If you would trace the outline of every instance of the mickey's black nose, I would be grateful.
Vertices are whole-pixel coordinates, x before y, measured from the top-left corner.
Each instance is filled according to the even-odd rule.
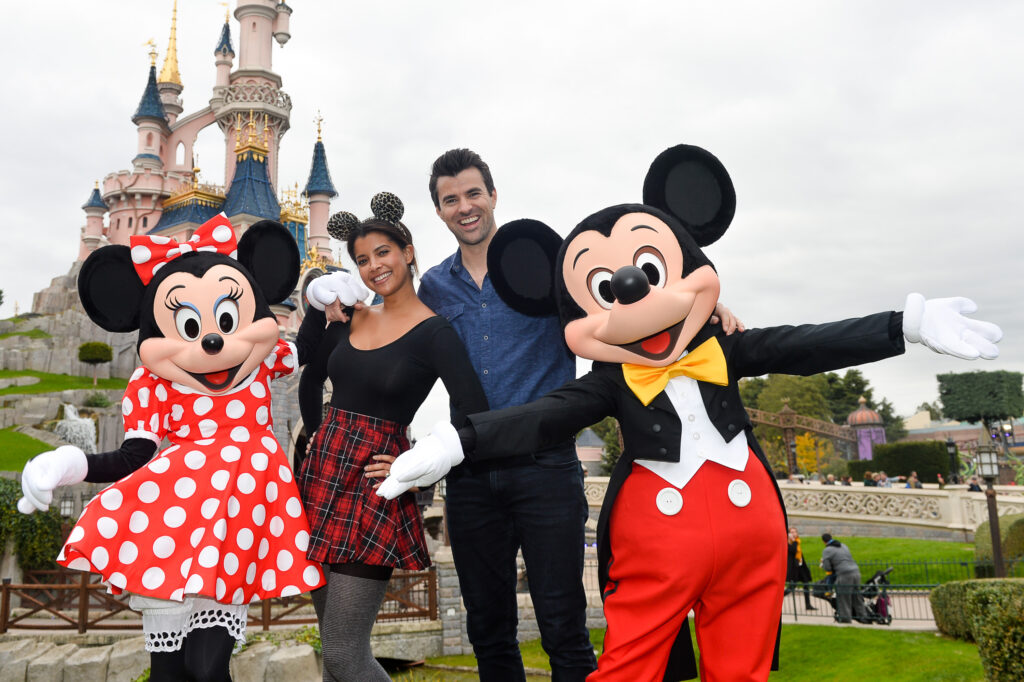
[[[224,345],[223,338],[218,334],[212,333],[204,336],[201,342],[201,345],[203,349],[207,354],[214,355],[220,352]]]
[[[612,292],[617,300],[623,304],[630,304],[638,301],[645,297],[650,290],[650,285],[646,275],[640,268],[633,266],[626,266],[617,270],[613,275],[610,283]]]

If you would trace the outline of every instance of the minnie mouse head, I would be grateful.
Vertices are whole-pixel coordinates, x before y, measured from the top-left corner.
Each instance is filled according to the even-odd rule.
[[[545,224],[532,220],[513,221],[497,232],[488,250],[488,271],[497,292],[512,308],[531,315],[560,314],[567,345],[578,356],[597,361],[663,366],[675,361],[705,328],[719,298],[719,280],[713,265],[701,249],[725,234],[735,212],[735,193],[730,177],[718,159],[699,147],[680,145],[661,153],[651,166],[644,183],[643,204],[623,204],[603,209],[586,218],[563,240]]]
[[[108,332],[128,332],[139,330],[138,352],[143,364],[153,373],[199,392],[214,395],[226,393],[243,381],[272,350],[279,336],[278,324],[268,302],[280,302],[293,292],[299,275],[299,253],[295,241],[283,226],[267,219],[250,226],[237,244],[231,224],[222,214],[204,223],[187,242],[180,243],[164,236],[131,236],[131,247],[116,245],[99,248],[86,259],[78,278],[79,296],[90,319]]]

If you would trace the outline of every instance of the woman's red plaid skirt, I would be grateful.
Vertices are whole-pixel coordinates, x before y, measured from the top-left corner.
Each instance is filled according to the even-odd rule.
[[[375,454],[399,455],[410,448],[403,425],[369,416],[328,407],[323,422],[309,445],[307,456],[301,465],[296,479],[311,529],[307,558],[323,563],[357,563],[420,571],[430,564],[424,538],[421,514],[412,492],[390,501],[376,495],[373,486],[383,479],[366,477],[364,470]]]

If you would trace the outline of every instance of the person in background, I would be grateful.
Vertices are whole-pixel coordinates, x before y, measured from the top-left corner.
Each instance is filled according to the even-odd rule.
[[[786,594],[790,593],[795,588],[794,583],[803,583],[803,587],[805,606],[807,610],[816,610],[810,600],[810,591],[809,584],[813,579],[811,572],[804,556],[798,531],[795,527],[790,527],[788,533],[788,545],[787,550],[788,558],[786,579],[787,583]]]
[[[832,474],[827,474],[826,478],[823,482],[824,485],[836,485],[835,476]]]
[[[973,492],[983,492],[978,480],[977,476],[971,476],[969,480],[968,491]]]
[[[891,488],[892,484],[891,480],[887,476],[887,474],[883,471],[878,471],[878,480],[877,487]]]
[[[869,471],[865,471],[863,478],[863,485],[866,487],[877,487],[877,475]]]
[[[851,616],[861,622],[866,622],[868,618],[862,599],[860,588],[861,577],[859,567],[853,559],[848,547],[836,540],[828,533],[824,533],[821,537],[825,545],[821,558],[821,567],[826,571],[835,575],[836,606],[838,613],[838,623],[851,623]]]

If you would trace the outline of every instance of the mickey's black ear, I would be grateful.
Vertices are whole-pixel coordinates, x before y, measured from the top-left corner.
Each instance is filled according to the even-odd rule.
[[[130,247],[121,245],[111,245],[97,249],[89,255],[83,264],[78,277],[78,293],[84,308],[91,320],[107,331],[123,333],[139,329],[139,315],[145,288],[132,263]]]
[[[294,291],[300,272],[300,259],[296,241],[284,226],[273,220],[262,220],[252,225],[238,241],[238,260],[250,273],[262,291],[268,304],[274,304],[285,300]]]
[[[662,152],[653,162],[644,182],[643,195],[644,204],[660,209],[677,218],[700,246],[707,246],[720,238],[730,225],[735,211],[735,191],[731,180],[725,168],[717,158],[702,148],[688,145],[679,145]]]
[[[563,239],[548,226],[536,220],[522,219],[505,224],[498,230],[488,247],[487,260],[488,274],[497,293],[507,305],[518,312],[533,316],[554,315],[557,311],[555,297],[555,263]]]

